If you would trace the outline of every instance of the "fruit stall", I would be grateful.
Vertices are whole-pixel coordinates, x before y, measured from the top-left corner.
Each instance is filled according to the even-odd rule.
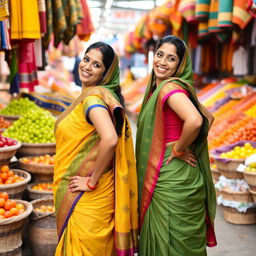
[[[55,250],[57,243],[57,236],[55,220],[55,213],[52,194],[53,168],[54,164],[55,148],[54,125],[56,117],[27,98],[19,98],[11,101],[0,109],[0,234],[1,238],[0,243],[0,255],[22,255],[22,244],[26,244],[30,251],[31,255],[54,255]]]

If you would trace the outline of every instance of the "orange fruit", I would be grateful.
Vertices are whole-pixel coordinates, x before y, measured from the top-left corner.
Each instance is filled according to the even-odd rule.
[[[9,198],[8,193],[6,192],[1,192],[0,194],[0,198],[4,198],[6,202]]]
[[[3,215],[5,211],[3,208],[0,208],[0,215]]]
[[[19,202],[16,206],[16,207],[18,210],[23,209],[24,211],[24,205],[20,203]]]
[[[13,216],[11,215],[10,211],[5,211],[4,215],[2,215],[6,218],[9,218]]]
[[[8,211],[12,208],[12,202],[11,201],[7,201],[5,204],[4,208],[7,212]]]
[[[9,167],[6,165],[5,165],[1,167],[1,172],[8,172],[9,171]]]
[[[10,212],[12,216],[17,215],[18,215],[18,209],[14,207],[13,206],[10,210]]]
[[[5,203],[6,202],[4,198],[0,198],[0,206],[1,208],[4,207]]]

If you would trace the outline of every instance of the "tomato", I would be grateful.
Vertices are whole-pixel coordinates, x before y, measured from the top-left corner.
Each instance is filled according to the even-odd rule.
[[[1,192],[0,194],[0,198],[4,198],[6,202],[9,198],[8,193],[6,192]]]
[[[1,167],[1,172],[8,172],[9,171],[9,167],[6,165],[5,165]]]
[[[4,198],[0,198],[0,206],[1,208],[4,207],[4,206],[6,202]]]
[[[12,216],[17,215],[18,215],[18,209],[14,207],[13,206],[10,210],[10,212]]]
[[[4,214],[5,210],[2,208],[0,208],[0,216]]]
[[[5,204],[4,208],[7,212],[8,211],[12,208],[12,202],[11,201],[7,201]]]
[[[10,211],[5,211],[4,215],[2,215],[6,218],[9,218],[13,216],[11,215]]]

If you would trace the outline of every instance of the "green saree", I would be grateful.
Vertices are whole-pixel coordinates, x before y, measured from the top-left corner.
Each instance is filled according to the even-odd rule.
[[[208,125],[208,120],[199,103],[193,86],[191,61],[190,61],[187,49],[180,66],[175,76],[160,83],[158,87],[152,92],[154,84],[154,73],[152,72],[151,78],[145,95],[137,126],[136,152],[139,188],[140,218],[140,238],[139,247],[140,255],[161,256],[201,256],[206,255],[206,245],[211,246],[216,246],[216,241],[213,224],[215,216],[216,206],[216,201],[214,187],[210,171],[207,141]],[[196,167],[192,167],[179,159],[173,159],[169,164],[165,164],[166,160],[171,152],[171,146],[166,148],[165,139],[165,119],[163,113],[164,104],[171,92],[178,85],[185,89],[189,94],[190,99],[201,114],[204,120],[199,134],[191,147],[197,158],[198,163]]]

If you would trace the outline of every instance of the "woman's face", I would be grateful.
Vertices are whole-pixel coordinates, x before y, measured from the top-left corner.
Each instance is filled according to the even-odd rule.
[[[83,87],[94,86],[102,79],[104,71],[105,71],[105,67],[103,63],[102,58],[103,57],[101,51],[98,49],[91,49],[90,51],[86,53],[84,57],[81,61],[79,65],[78,74],[79,72],[79,77],[83,85]]]
[[[159,85],[160,82],[167,79],[175,74],[179,64],[179,58],[176,52],[176,46],[170,43],[164,43],[156,52],[154,56],[153,63],[153,68],[156,78],[156,85]]]

